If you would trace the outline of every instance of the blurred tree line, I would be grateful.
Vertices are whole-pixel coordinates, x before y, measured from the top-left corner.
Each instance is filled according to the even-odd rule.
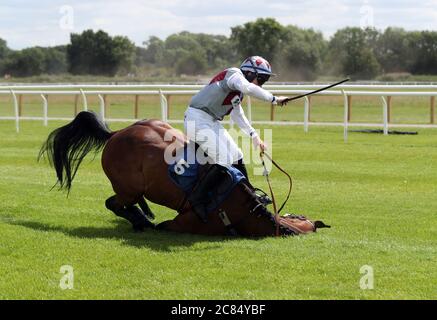
[[[406,31],[401,28],[388,28],[382,31],[349,27],[338,30],[329,40],[324,39],[322,33],[311,29],[303,29],[292,25],[284,26],[271,18],[261,19],[231,28],[231,37],[198,33],[182,32],[170,35],[165,40],[152,36],[139,48],[126,37],[109,35],[105,32],[88,30],[78,34],[71,34],[70,44],[65,46],[47,47],[34,47],[16,51],[10,49],[5,41],[0,38],[0,73],[20,77],[44,74],[57,74],[68,73],[76,75],[102,75],[109,76],[130,74],[169,75],[199,75],[217,71],[230,66],[238,66],[243,59],[251,55],[261,55],[271,61],[279,80],[314,80],[320,76],[349,76],[353,79],[372,79],[379,75],[391,73],[437,74],[437,31]]]

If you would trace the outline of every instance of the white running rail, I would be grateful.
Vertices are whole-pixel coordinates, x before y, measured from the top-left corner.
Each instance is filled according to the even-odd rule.
[[[269,121],[253,121],[255,123],[261,123],[287,125],[303,125],[305,132],[308,132],[309,125],[336,125],[344,127],[344,138],[347,142],[347,127],[352,126],[364,126],[383,127],[384,134],[388,134],[389,127],[416,127],[437,128],[435,124],[435,96],[437,96],[437,85],[357,85],[350,84],[337,86],[334,90],[329,90],[318,93],[317,95],[343,97],[344,115],[344,121],[331,123],[322,122],[316,123],[310,121],[311,99],[304,98],[304,113],[302,122],[294,122],[288,121],[274,122],[274,115],[275,107],[271,106],[271,116]],[[167,98],[174,95],[195,95],[203,85],[140,84],[136,85],[109,85],[87,84],[70,84],[68,85],[26,85],[0,86],[0,96],[7,95],[12,97],[14,116],[2,116],[0,120],[15,120],[16,129],[18,133],[20,120],[42,120],[45,126],[51,120],[68,120],[72,118],[60,118],[48,117],[48,96],[55,95],[82,96],[82,110],[88,110],[87,96],[98,96],[101,116],[107,121],[130,121],[138,119],[115,119],[105,116],[105,97],[111,95],[130,95],[134,96],[151,95],[160,97],[161,116],[164,121],[179,123],[183,120],[168,120],[169,102]],[[391,98],[396,96],[425,97],[430,97],[430,121],[429,125],[411,124],[390,124],[390,114]],[[350,122],[351,106],[353,96],[373,96],[380,97],[382,105],[383,124],[374,123],[368,124]],[[43,117],[24,117],[20,115],[21,103],[18,98],[24,95],[38,95],[42,98],[43,106]],[[265,85],[264,87],[273,93],[279,95],[295,95],[307,93],[324,85],[302,84],[300,85]],[[252,120],[252,106],[250,97],[247,97],[247,118]],[[138,107],[136,98],[136,111]]]

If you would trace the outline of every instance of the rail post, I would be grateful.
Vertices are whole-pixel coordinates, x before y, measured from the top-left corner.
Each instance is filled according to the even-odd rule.
[[[348,96],[345,92],[344,90],[341,90],[344,99],[344,125],[343,123],[344,131],[344,142],[347,142],[348,140],[348,131],[349,113],[349,101]]]
[[[311,96],[307,96],[308,100],[308,122],[312,121],[311,120],[311,110],[312,102],[312,98]]]
[[[98,96],[100,104],[100,113],[103,120],[104,122],[105,118],[105,108],[106,106],[104,97],[100,94]]]
[[[161,107],[161,117],[162,121],[167,122],[167,104],[167,100],[164,94],[163,95],[161,88],[159,91]]]
[[[43,122],[44,126],[47,126],[48,124],[48,95],[41,94],[41,97],[43,101]]]
[[[88,109],[88,105],[86,96],[83,90],[81,89],[80,88],[80,92],[82,96],[83,104],[84,111],[87,111]]]
[[[433,124],[435,123],[435,96],[432,96],[430,99],[430,123]]]
[[[307,133],[309,129],[309,106],[310,102],[308,96],[304,97],[304,132]]]
[[[386,100],[384,96],[381,96],[382,101],[383,105],[383,129],[384,135],[388,135],[388,105]]]
[[[18,134],[19,130],[19,116],[20,118],[19,112],[18,101],[15,92],[11,89],[10,88],[10,93],[11,93],[14,105],[15,120],[16,124],[16,131]]]

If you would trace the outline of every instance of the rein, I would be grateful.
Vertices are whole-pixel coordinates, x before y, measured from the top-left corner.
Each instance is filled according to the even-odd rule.
[[[271,156],[264,151],[261,151],[260,154],[261,161],[264,168],[264,172],[263,174],[266,178],[269,188],[271,194],[273,207],[275,215],[276,229],[276,236],[279,236],[279,214],[284,207],[285,205],[288,201],[291,194],[292,188],[292,180],[291,176],[274,161]],[[289,181],[289,190],[287,196],[285,200],[279,209],[278,211],[276,203],[272,186],[270,180],[269,174],[265,164],[264,156],[270,160],[274,166],[288,177]]]

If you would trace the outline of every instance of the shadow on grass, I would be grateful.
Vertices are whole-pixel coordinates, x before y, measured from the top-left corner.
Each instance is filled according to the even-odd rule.
[[[115,227],[88,227],[70,228],[63,226],[55,226],[38,222],[21,220],[15,220],[6,222],[11,225],[20,226],[38,231],[49,232],[59,232],[71,237],[83,239],[98,239],[121,240],[124,245],[140,248],[148,248],[157,251],[162,251],[167,252],[176,250],[180,247],[184,248],[188,248],[197,243],[211,243],[211,245],[204,249],[197,248],[194,250],[204,250],[217,249],[221,248],[221,242],[226,241],[239,239],[240,238],[211,236],[211,237],[197,235],[177,233],[147,229],[143,232],[133,232],[131,226],[123,221],[115,220]]]

